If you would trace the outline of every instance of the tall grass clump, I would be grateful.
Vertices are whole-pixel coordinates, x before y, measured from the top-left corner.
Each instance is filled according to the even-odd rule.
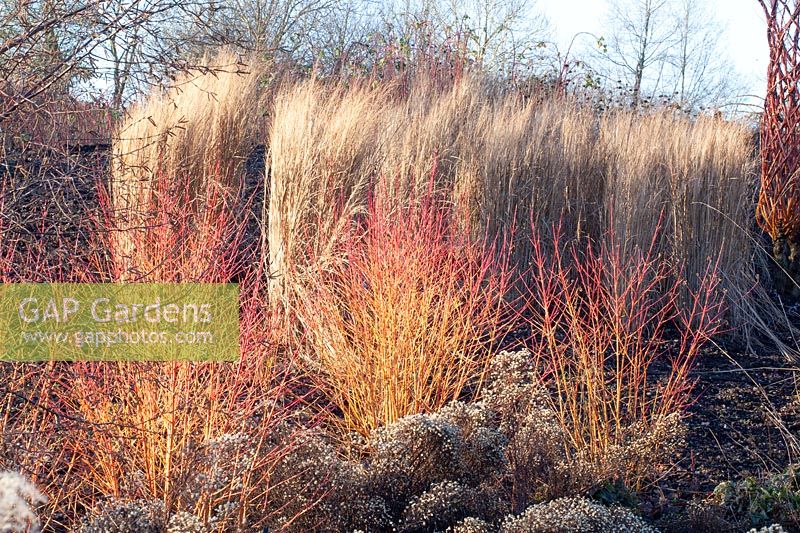
[[[121,279],[138,279],[166,256],[158,241],[153,242],[142,234],[154,225],[165,222],[152,219],[164,216],[170,205],[164,206],[165,195],[177,201],[185,213],[201,213],[208,210],[239,214],[244,208],[236,203],[246,187],[246,165],[265,128],[263,85],[266,69],[255,60],[243,66],[233,54],[222,52],[204,59],[204,68],[183,74],[168,90],[155,93],[131,110],[116,132],[113,147],[114,156],[110,192],[110,205],[113,217],[109,245],[111,254]],[[214,260],[201,246],[183,247],[188,253],[195,254],[196,269],[206,268]],[[188,235],[179,235],[185,243]]]
[[[368,214],[340,242],[344,260],[333,268],[309,270],[294,299],[303,335],[307,340],[305,364],[342,419],[345,428],[367,435],[373,430],[412,413],[429,412],[478,389],[497,343],[507,326],[505,295],[511,280],[506,265],[496,259],[493,247],[476,244],[459,233],[451,209],[427,197],[403,208],[392,208],[381,202],[372,203]]]
[[[387,201],[391,200],[396,205],[402,205],[411,198],[425,193],[429,186],[431,175],[435,178],[434,187],[440,192],[448,192],[459,199],[466,190],[456,185],[456,174],[466,139],[483,106],[487,105],[485,90],[477,78],[467,77],[454,84],[443,87],[435,85],[433,81],[424,78],[416,80],[407,96],[398,98],[387,109],[382,130],[381,157],[378,173],[382,178],[382,188]]]
[[[270,143],[269,177],[266,186],[268,202],[264,214],[271,280],[270,293],[273,303],[286,297],[287,275],[317,261],[331,259],[331,247],[348,219],[365,208],[367,188],[375,174],[380,148],[380,129],[384,126],[382,118],[387,96],[383,90],[330,88],[313,81],[308,81],[282,91],[275,99],[274,115],[269,135]]]
[[[513,263],[525,267],[532,256],[530,219],[540,231],[559,221],[565,238],[603,241],[611,230],[628,246],[647,247],[656,227],[661,226],[655,252],[683,266],[679,276],[696,290],[710,260],[716,265],[720,278],[718,289],[727,299],[727,318],[738,333],[769,332],[777,314],[757,284],[766,267],[751,231],[756,179],[750,134],[744,125],[710,117],[691,118],[671,112],[598,111],[562,95],[523,95],[498,89],[476,76],[465,76],[445,87],[420,79],[406,92],[389,87],[352,90],[305,83],[278,100],[271,140],[271,188],[268,215],[271,270],[279,288],[294,265],[313,263],[305,243],[311,239],[316,257],[327,255],[343,220],[366,205],[365,183],[380,183],[386,201],[400,208],[427,189],[430,175],[435,177],[434,190],[447,196],[463,215],[462,227],[468,228],[476,239],[514,234]],[[349,151],[336,147],[347,138]]]
[[[512,226],[521,232],[515,251],[521,264],[525,262],[527,223],[532,210],[541,221],[553,221],[568,213],[576,231],[597,217],[603,182],[597,155],[596,116],[568,100],[528,99],[494,90],[485,80],[468,75],[444,87],[423,78],[415,81],[406,94],[390,84],[380,89],[326,87],[319,82],[306,82],[283,92],[277,99],[270,135],[270,175],[267,213],[271,271],[276,294],[283,294],[287,272],[310,262],[307,251],[324,261],[337,230],[350,214],[364,209],[368,183],[377,183],[384,200],[399,208],[426,192],[433,177],[436,194],[446,194],[464,215],[462,227],[470,229],[476,238],[505,235]]]
[[[641,116],[631,113],[612,113],[601,118],[600,133],[607,159],[606,182],[604,201],[606,226],[633,247],[648,247],[654,235],[659,235],[654,251],[674,263],[683,265],[682,276],[697,290],[710,261],[715,264],[720,278],[719,289],[725,293],[730,323],[739,326],[754,326],[763,331],[769,330],[770,309],[759,309],[770,299],[758,286],[759,276],[765,272],[764,258],[751,231],[756,184],[751,132],[744,125],[710,117],[699,117],[694,120],[667,112]]]
[[[556,97],[523,99],[519,95],[509,94],[482,107],[476,123],[464,131],[465,138],[459,159],[458,180],[462,189],[469,191],[469,203],[474,225],[490,235],[497,236],[511,232],[516,236],[514,243],[515,264],[523,267],[528,264],[531,253],[530,242],[531,216],[536,222],[535,226],[543,227],[559,220],[563,222],[565,232],[572,238],[597,235],[599,208],[604,186],[602,159],[599,155],[598,137],[595,113],[569,100]]]
[[[602,181],[595,154],[597,141],[595,114],[570,101],[558,98],[523,98],[518,94],[500,92],[484,80],[471,76],[462,79],[448,88],[435,90],[423,81],[419,82],[407,100],[396,106],[390,116],[391,124],[383,131],[392,136],[380,145],[386,149],[380,172],[380,176],[400,176],[401,191],[389,190],[392,197],[399,200],[425,189],[429,172],[435,165],[438,189],[450,191],[453,203],[463,208],[476,235],[484,234],[501,235],[512,227],[524,233],[531,211],[542,221],[558,220],[565,212],[577,222],[591,217],[589,207],[600,196]],[[518,250],[527,240],[521,237],[517,242]]]

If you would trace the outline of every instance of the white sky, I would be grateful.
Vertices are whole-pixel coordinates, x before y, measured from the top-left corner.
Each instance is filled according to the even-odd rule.
[[[762,9],[757,0],[698,0],[708,4],[711,12],[715,13],[719,25],[724,32],[720,39],[720,45],[733,62],[742,86],[747,88],[746,93],[763,97],[765,90],[765,76],[768,59],[768,51],[766,41],[766,25]],[[565,51],[572,37],[579,32],[587,31],[600,36],[606,26],[608,9],[607,0],[536,0],[535,9],[543,13],[548,19],[560,50]],[[585,44],[591,44],[591,37],[581,36]]]

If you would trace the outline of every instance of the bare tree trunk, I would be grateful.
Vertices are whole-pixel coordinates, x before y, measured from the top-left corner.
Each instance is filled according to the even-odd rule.
[[[634,74],[633,101],[633,106],[638,108],[641,98],[641,90],[646,64],[650,32],[652,21],[652,6],[649,0],[647,0],[645,8],[641,41]]]

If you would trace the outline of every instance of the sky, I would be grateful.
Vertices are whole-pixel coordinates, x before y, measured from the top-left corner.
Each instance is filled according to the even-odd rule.
[[[735,67],[737,75],[746,95],[752,95],[762,99],[765,92],[765,81],[768,58],[768,50],[766,42],[766,25],[762,8],[757,0],[698,0],[706,3],[717,18],[717,22],[723,31],[720,41],[721,48],[731,59]],[[538,0],[534,6],[548,18],[557,44],[560,50],[566,50],[573,36],[580,32],[587,31],[599,36],[603,35],[603,29],[607,28],[608,6],[607,0]],[[591,37],[580,36],[586,45],[591,44]]]

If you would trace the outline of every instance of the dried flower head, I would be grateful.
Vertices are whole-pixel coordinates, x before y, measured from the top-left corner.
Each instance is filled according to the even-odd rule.
[[[9,533],[24,532],[38,532],[40,525],[38,517],[34,511],[35,506],[46,502],[47,498],[29,481],[21,475],[12,471],[0,472],[0,531]]]

